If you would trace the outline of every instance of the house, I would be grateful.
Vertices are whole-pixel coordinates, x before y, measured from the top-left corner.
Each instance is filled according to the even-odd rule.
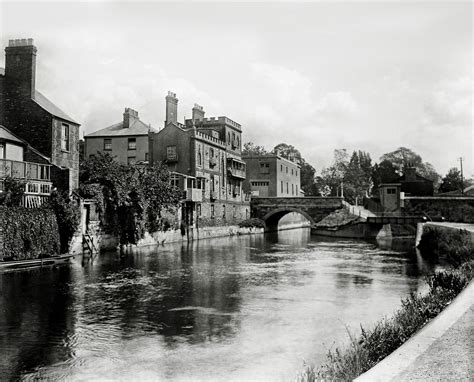
[[[197,218],[200,225],[214,225],[227,224],[249,217],[249,198],[242,190],[242,183],[245,178],[245,163],[241,158],[241,125],[226,117],[217,117],[205,118],[205,113],[202,106],[195,104],[192,110],[192,118],[185,120],[183,125],[177,121],[178,101],[175,93],[169,92],[166,98],[166,119],[163,130],[149,133],[149,151],[150,163],[161,162],[165,163],[172,172],[175,184],[183,190],[186,196],[183,202],[183,218],[189,226],[195,225]]]
[[[149,131],[153,131],[150,126],[146,124],[139,119],[138,112],[130,108],[125,108],[122,121],[84,136],[84,149],[85,157],[87,158],[98,153],[107,153],[116,158],[117,161],[126,164],[148,161],[148,152],[149,148],[148,139],[148,135]]]
[[[78,187],[79,163],[79,123],[72,118],[36,89],[36,61],[37,49],[33,44],[33,39],[9,40],[9,45],[5,49],[5,69],[0,72],[0,123],[16,136],[28,142],[39,154],[48,159],[51,166],[51,180],[56,187],[69,192]],[[25,152],[25,160],[29,160],[30,151]]]
[[[300,179],[301,175],[301,169],[300,165],[294,162],[275,154],[266,154],[264,155],[247,155],[242,158],[246,164],[246,186],[250,189],[253,196],[266,197],[299,197],[304,195],[301,189]]]
[[[404,193],[406,197],[407,196],[433,196],[434,190],[433,181],[425,178],[416,173],[416,167],[409,167],[404,170],[403,175],[396,180],[395,183],[400,183],[401,187],[400,191]]]
[[[10,177],[24,182],[25,191],[21,204],[26,207],[39,207],[50,195],[52,190],[51,173],[51,166],[49,159],[40,154],[25,141],[20,138],[4,127],[0,125],[0,196],[5,190],[5,180]],[[26,157],[30,158],[30,161],[25,160]],[[31,161],[34,157],[34,162]]]

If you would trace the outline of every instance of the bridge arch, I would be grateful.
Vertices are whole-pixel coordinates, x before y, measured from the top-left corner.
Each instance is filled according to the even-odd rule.
[[[314,219],[306,212],[302,209],[291,207],[283,207],[277,208],[272,210],[263,216],[262,220],[264,221],[266,226],[266,230],[276,230],[278,226],[278,223],[282,217],[290,213],[294,212],[299,214],[306,218],[312,225],[315,223]]]

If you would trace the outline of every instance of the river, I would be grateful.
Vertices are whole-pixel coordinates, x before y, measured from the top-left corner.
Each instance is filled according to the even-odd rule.
[[[116,252],[102,254],[93,263],[81,264],[80,256],[69,265],[0,274],[0,374],[4,379],[44,380],[206,380],[251,380],[290,381],[301,371],[304,363],[322,363],[328,348],[348,341],[348,332],[356,332],[361,324],[368,326],[399,307],[401,298],[424,287],[424,276],[433,270],[434,265],[425,262],[403,244],[379,246],[365,241],[332,239],[311,236],[307,228],[262,235],[239,236],[134,250],[121,258]]]

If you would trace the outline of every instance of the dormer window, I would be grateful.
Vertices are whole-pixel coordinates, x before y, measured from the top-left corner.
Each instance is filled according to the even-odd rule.
[[[63,123],[61,127],[61,150],[65,151],[69,151],[70,147],[69,127],[69,125]]]

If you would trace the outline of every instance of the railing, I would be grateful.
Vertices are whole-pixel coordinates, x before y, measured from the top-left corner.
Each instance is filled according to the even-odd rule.
[[[230,175],[233,177],[243,179],[247,178],[246,177],[246,171],[233,168],[234,167],[227,167],[228,173]]]
[[[0,178],[3,177],[10,176],[14,178],[22,179],[41,180],[50,180],[50,165],[34,163],[30,162],[18,161],[6,159],[0,159]]]
[[[211,142],[223,148],[225,148],[225,142],[217,138],[215,138],[207,134],[202,133],[198,131],[195,132],[195,137]]]
[[[51,193],[52,187],[52,182],[36,181],[26,181],[25,186],[24,194],[22,197],[21,206],[31,208],[36,208],[41,206],[45,202],[49,199]],[[0,193],[5,192],[4,182],[0,178]]]

